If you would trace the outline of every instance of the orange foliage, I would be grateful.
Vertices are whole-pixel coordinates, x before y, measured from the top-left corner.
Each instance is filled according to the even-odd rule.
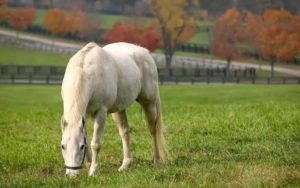
[[[156,49],[161,46],[161,37],[159,33],[159,26],[154,22],[152,22],[150,26],[148,28],[144,28],[132,23],[124,23],[119,21],[114,24],[113,28],[109,31],[107,33],[105,37],[106,42],[110,43],[115,42],[127,42],[137,44],[142,46],[146,48],[150,51],[154,51]]]
[[[300,22],[299,24],[300,19],[299,16],[292,15],[288,12],[283,10],[275,11],[266,11],[262,16],[263,26],[260,33],[257,36],[257,48],[262,57],[268,60],[275,60],[284,61],[288,62],[294,60],[295,56],[299,54],[300,50]]]
[[[0,23],[5,22],[7,22],[9,18],[10,14],[9,8],[6,6],[0,6]]]
[[[74,9],[71,13],[70,15],[71,15],[73,19],[73,23],[72,27],[73,27],[72,31],[74,31],[78,33],[81,38],[85,37],[91,32],[99,28],[99,22],[96,21],[90,18],[87,18],[85,14],[82,10],[78,9]]]
[[[229,60],[239,55],[242,49],[246,47],[248,52],[251,49],[256,49],[257,51],[264,59],[269,60],[290,61],[294,59],[297,54],[298,56],[300,49],[300,17],[298,16],[292,15],[288,12],[284,10],[268,10],[261,16],[255,16],[248,12],[246,12],[243,16],[235,9],[229,9],[224,15],[217,19],[215,25],[212,46],[212,53],[222,58]]]
[[[54,35],[63,35],[69,33],[79,33],[80,38],[81,37],[85,37],[90,31],[98,28],[99,26],[98,22],[95,21],[91,19],[88,19],[83,11],[79,9],[75,9],[72,11],[68,13],[61,10],[57,8],[53,8],[48,11],[43,24],[46,29]]]
[[[189,41],[196,33],[196,31],[195,27],[186,27],[182,30],[184,31],[180,34],[178,41],[180,43],[185,43]]]
[[[214,30],[213,37],[212,46],[211,50],[213,54],[219,57],[224,58],[228,60],[232,60],[234,58],[239,55],[238,47],[241,41],[242,36],[243,32],[241,32],[241,28],[242,22],[240,13],[235,9],[230,9],[226,11],[224,15],[220,17],[216,20]]]
[[[48,10],[47,14],[44,20],[43,24],[46,29],[54,35],[63,35],[72,31],[72,24],[71,17],[67,16],[63,11],[57,8],[53,8],[53,9]]]
[[[9,17],[8,22],[8,24],[16,29],[25,30],[32,24],[34,19],[35,19],[35,9],[33,8],[17,8],[14,12],[13,11]]]

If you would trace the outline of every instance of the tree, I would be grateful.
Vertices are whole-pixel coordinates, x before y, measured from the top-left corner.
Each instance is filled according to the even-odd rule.
[[[90,34],[92,36],[94,31],[96,31],[99,27],[99,22],[95,20],[92,18],[88,18],[84,12],[80,9],[76,8],[70,13],[71,18],[72,16],[73,22],[72,28],[71,30],[76,33],[77,33],[78,36],[83,39],[88,38],[89,38]]]
[[[242,41],[243,35],[243,31],[241,31],[241,27],[242,23],[241,15],[237,10],[233,8],[226,11],[223,16],[220,17],[216,20],[214,28],[212,45],[211,50],[212,53],[217,56],[223,58],[227,60],[227,64],[226,69],[228,71],[230,67],[231,61],[232,59],[237,57],[240,53],[239,49],[240,49]]]
[[[163,40],[163,51],[165,55],[166,67],[167,74],[171,75],[171,66],[172,58],[175,52],[178,43],[184,41],[179,41],[180,36],[186,28],[196,28],[196,22],[195,13],[197,9],[194,10],[193,8],[198,6],[193,6],[188,3],[197,4],[197,1],[179,0],[149,0],[149,4],[151,5],[152,11],[154,15],[157,19],[160,26],[162,36]],[[192,36],[184,38],[188,41]],[[192,7],[191,10],[187,8]]]
[[[52,34],[57,36],[66,34],[72,31],[73,29],[73,22],[72,18],[64,13],[65,12],[57,8],[53,8],[53,9],[48,10],[47,14],[45,17],[43,24],[46,29]]]
[[[5,1],[1,0],[0,3],[0,23],[6,23],[8,20],[10,15],[10,11],[7,5],[7,1]]]
[[[135,24],[133,23],[124,23],[119,21],[114,24],[114,25],[111,30],[108,31],[105,36],[105,41],[109,43],[116,42],[127,42],[132,43],[143,46],[143,47],[147,48],[151,52],[155,50],[159,47],[161,46],[161,37],[158,30],[158,25],[154,22],[151,23],[149,27],[146,28]]]
[[[274,66],[276,61],[280,61],[289,62],[293,60],[300,52],[300,17],[291,15],[288,11],[282,10],[267,10],[262,16],[263,27],[256,37],[257,43],[257,47],[258,51],[264,59],[270,61],[271,65],[272,76],[274,76]]]
[[[12,27],[17,29],[18,30],[26,30],[33,22],[35,18],[35,9],[33,8],[16,8],[16,10],[10,14],[8,21],[8,24]],[[17,31],[17,35],[18,37],[18,33]]]

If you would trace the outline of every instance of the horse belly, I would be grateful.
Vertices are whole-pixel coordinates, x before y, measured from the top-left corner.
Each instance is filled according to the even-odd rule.
[[[108,111],[110,113],[118,112],[124,110],[133,103],[135,102],[141,90],[141,74],[139,69],[135,62],[131,60],[129,62],[129,59],[126,63],[122,62],[118,64],[119,68],[118,82],[117,95],[115,102],[112,106]]]

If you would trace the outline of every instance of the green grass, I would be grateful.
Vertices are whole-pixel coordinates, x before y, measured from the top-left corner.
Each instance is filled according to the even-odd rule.
[[[43,65],[48,65],[65,66],[68,62],[68,61],[71,56],[72,55],[59,54],[55,54],[38,51],[28,50],[14,47],[6,46],[0,46],[0,52],[1,56],[0,61],[0,65]]]
[[[210,45],[211,41],[211,34],[208,32],[200,30],[200,32],[199,30],[197,34],[196,32],[196,35],[188,42],[191,43],[195,43],[197,44],[208,45],[206,46]]]
[[[272,77],[271,71],[263,70],[261,70],[257,69],[256,74],[257,77],[260,78],[268,78]],[[274,77],[291,77],[291,75],[285,73],[277,72],[274,71]]]
[[[108,117],[104,138],[103,146],[100,155],[100,173],[95,177],[87,177],[87,168],[82,169],[81,174],[78,178],[70,179],[64,177],[63,161],[60,152],[60,130],[59,125],[62,109],[59,86],[1,85],[0,87],[0,187],[150,187],[287,187],[300,187],[300,87],[296,85],[220,85],[198,86],[161,86],[161,92],[164,120],[166,127],[166,138],[172,154],[166,164],[159,168],[153,167],[151,161],[151,141],[144,118],[138,105],[131,106],[128,111],[128,116],[131,127],[131,142],[134,159],[134,163],[131,169],[124,173],[118,173],[117,169],[122,158],[121,144],[116,127]],[[89,135],[91,135],[92,125],[89,121]]]
[[[127,16],[118,15],[114,15],[98,13],[96,14],[89,14],[88,16],[93,18],[99,21],[100,23],[100,28],[103,29],[110,29],[116,21],[120,20],[121,21],[126,21],[130,19],[132,19],[131,18]],[[43,21],[47,13],[47,10],[43,9],[37,9],[36,16],[36,18],[33,24],[42,26],[43,25]]]

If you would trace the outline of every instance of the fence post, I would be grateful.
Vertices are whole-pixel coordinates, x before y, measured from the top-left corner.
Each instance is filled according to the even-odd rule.
[[[13,85],[15,82],[15,77],[13,73],[11,76],[11,81]]]
[[[283,80],[283,84],[286,84],[286,78],[284,76]]]
[[[255,77],[252,77],[252,84],[255,84]]]
[[[50,76],[48,74],[46,78],[46,83],[49,84],[50,84]]]
[[[206,78],[207,84],[208,86],[210,82],[210,78],[208,74],[207,76],[207,80]]]
[[[270,84],[270,78],[268,78],[267,81],[268,84]]]

